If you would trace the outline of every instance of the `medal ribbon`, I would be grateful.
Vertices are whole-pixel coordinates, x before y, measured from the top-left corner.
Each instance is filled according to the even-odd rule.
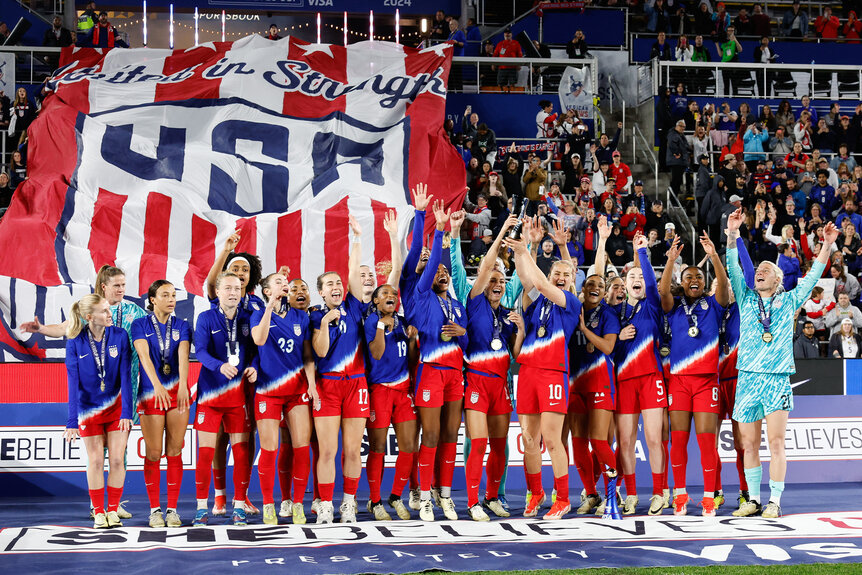
[[[540,315],[539,319],[540,327],[545,329],[545,333],[547,336],[547,324],[550,318],[550,314],[554,304],[549,298],[545,298],[543,305],[540,311]]]
[[[449,322],[454,322],[453,306],[451,298],[443,298],[438,295],[438,302],[444,315]]]
[[[237,326],[239,317],[237,313],[232,321],[227,318],[223,310],[219,309],[226,329],[226,334],[228,338],[226,344],[228,356],[235,355],[239,356],[239,349],[237,335]],[[231,353],[234,349],[237,353]]]
[[[163,340],[155,314],[151,314],[150,316],[158,341],[160,353],[163,365],[168,365],[171,353],[171,332],[172,316],[169,316],[165,325],[165,338]]]
[[[502,311],[507,310],[501,305],[495,310],[492,306],[491,310],[492,314],[493,326],[492,341],[494,339],[498,339],[502,342],[501,332],[502,328],[502,321],[500,317]]]
[[[123,302],[121,301],[117,306],[117,319],[115,325],[122,328],[123,327],[122,323],[123,317]]]
[[[101,385],[104,387],[106,372],[105,366],[106,360],[106,350],[107,330],[103,335],[103,337],[100,343],[101,345],[100,352],[97,353],[94,337],[88,327],[88,342],[95,361]]]
[[[770,304],[768,310],[766,307],[761,296],[758,293],[759,321],[763,327],[764,333],[769,333],[771,328],[771,318],[772,308],[775,297],[773,296],[770,300]]]
[[[624,327],[630,325],[633,318],[639,310],[641,305],[641,301],[637,301],[639,302],[632,308],[632,314],[626,317],[627,306],[628,306],[627,302],[623,302],[621,309],[620,318],[621,326]]]
[[[681,299],[681,303],[688,321],[690,327],[697,327],[697,317],[692,313],[703,300],[704,302],[703,297],[699,298],[693,303],[690,308],[684,295]]]

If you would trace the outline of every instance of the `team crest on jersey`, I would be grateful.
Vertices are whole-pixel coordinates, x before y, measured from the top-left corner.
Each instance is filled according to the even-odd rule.
[[[673,397],[672,399],[672,394],[668,394],[668,404],[669,406],[672,405]]]
[[[593,328],[597,328],[598,326],[598,319],[593,319],[595,320],[591,321],[590,326]]]
[[[455,307],[454,311],[458,318],[462,317],[461,316],[461,313],[459,308]]]
[[[260,309],[258,304],[256,302],[252,302],[251,305],[254,310],[257,311]]]
[[[199,412],[197,418],[198,424],[203,424],[205,416],[205,413],[203,412]]]
[[[473,391],[470,396],[470,400],[472,404],[476,404],[479,400],[479,396],[478,392],[474,391]]]
[[[375,422],[376,418],[376,414],[374,410],[371,410],[370,415],[370,420],[372,423]]]
[[[424,390],[423,391],[423,401],[426,402],[430,401],[430,390],[426,390],[428,389]]]
[[[80,430],[82,430],[82,431],[86,429],[86,425],[84,424],[80,424],[82,425],[79,425]]]
[[[700,305],[701,307],[704,311],[708,310],[708,308],[709,306],[707,301],[706,300],[702,300]]]
[[[301,328],[300,324],[294,324],[293,327],[293,331],[296,336],[300,336],[301,334]]]
[[[248,337],[249,333],[249,329],[250,329],[248,324],[244,324],[242,327],[242,333],[244,337]]]
[[[118,356],[118,350],[117,346],[113,345],[109,347],[109,351],[110,357],[115,358]]]
[[[266,409],[266,402],[264,401],[260,401],[258,405],[259,412],[262,414],[265,413]]]
[[[177,329],[173,329],[172,332],[172,339],[175,341],[179,341],[180,337],[180,331]]]

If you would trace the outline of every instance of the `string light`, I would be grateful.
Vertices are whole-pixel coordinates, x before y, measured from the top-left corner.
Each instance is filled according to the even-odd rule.
[[[147,44],[147,36],[148,38],[147,29],[147,4],[146,0],[143,0],[143,18],[142,16],[143,23],[143,44],[146,48]]]
[[[395,43],[398,44],[400,43],[399,37],[400,35],[400,13],[399,9],[396,9],[395,20]]]
[[[194,18],[194,43],[197,47],[199,43],[199,16],[198,9],[199,8],[195,7]]]
[[[225,10],[222,10],[221,27],[221,39],[223,43],[225,41],[226,21],[226,14]]]
[[[316,20],[317,36],[316,34],[317,43],[320,44],[321,42],[321,15],[319,11],[316,16]]]
[[[169,6],[169,17],[170,21],[169,32],[169,48],[172,49],[174,48],[174,23],[173,2]]]
[[[369,40],[372,41],[374,40],[374,19],[373,10],[369,10]]]

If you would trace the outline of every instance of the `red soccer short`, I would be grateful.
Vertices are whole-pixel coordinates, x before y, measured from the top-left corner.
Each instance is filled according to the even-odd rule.
[[[282,396],[264,396],[256,393],[253,404],[255,419],[259,421],[265,419],[273,419],[287,422],[288,414],[295,406],[303,406],[310,407],[310,401],[307,393]]]
[[[364,374],[351,375],[341,374],[322,374],[318,379],[317,389],[320,400],[320,409],[312,411],[314,417],[339,416],[343,418],[367,418],[370,414],[369,390]]]
[[[140,415],[162,415],[169,411],[178,407],[177,396],[178,396],[179,384],[177,384],[168,390],[170,397],[170,406],[169,410],[166,410],[156,407],[156,399],[154,394],[143,400],[138,402],[137,407],[137,413]]]
[[[367,429],[386,429],[392,424],[398,424],[403,422],[416,420],[416,413],[412,396],[408,391],[400,390],[381,384],[377,384],[370,387],[371,405],[370,416],[366,425]]]
[[[87,437],[104,435],[110,432],[120,430],[120,420],[118,419],[108,421],[88,422],[84,424],[79,424],[78,428],[80,437]]]
[[[737,377],[722,379],[719,383],[719,420],[732,419],[732,415],[735,402],[735,398],[737,382]]]
[[[673,411],[680,411],[712,413],[719,414],[719,382],[716,374],[709,374],[685,375],[671,374],[668,387],[668,410]]]
[[[517,413],[522,414],[537,414],[545,412],[551,412],[565,414],[568,408],[569,390],[568,374],[563,371],[558,371],[522,365],[519,370],[516,400]]]
[[[468,368],[466,375],[466,386],[464,396],[465,400],[464,408],[481,412],[487,415],[506,415],[512,413],[512,406],[508,391],[506,379],[485,372],[481,372]]]
[[[251,423],[247,413],[247,409],[245,405],[229,407],[212,407],[198,404],[195,419],[194,428],[199,431],[213,433],[217,433],[221,424],[223,423],[224,432],[229,434],[238,433],[246,433],[250,431],[251,427]]]
[[[460,369],[439,366],[428,363],[420,363],[417,370],[414,398],[416,407],[435,408],[442,407],[444,403],[461,400],[464,395],[464,386],[463,375]]]
[[[574,388],[570,390],[568,408],[568,413],[575,414],[586,414],[590,410],[601,410],[614,411],[614,398],[612,394],[604,392],[581,391]]]
[[[662,374],[655,373],[637,376],[623,380],[617,382],[617,413],[624,414],[639,414],[641,410],[667,407],[667,395]]]

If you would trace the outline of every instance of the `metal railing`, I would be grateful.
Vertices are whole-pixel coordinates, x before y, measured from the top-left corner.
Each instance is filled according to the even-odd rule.
[[[622,91],[618,87],[613,75],[609,75],[608,80],[610,89],[608,94],[609,108],[609,113],[614,114],[614,102],[615,98],[620,101],[621,115],[622,115],[621,120],[625,127],[626,121],[626,109],[627,105],[625,99],[622,95]],[[620,142],[625,142],[625,131],[622,131]]]
[[[653,60],[653,93],[657,95],[659,86],[671,86],[683,81],[689,96],[714,96],[718,97],[745,96],[758,99],[786,97],[799,98],[805,95],[826,97],[835,100],[862,100],[862,67],[842,65],[771,64],[767,66],[759,66],[748,63],[677,62]],[[732,84],[732,90],[729,94],[726,83]]]
[[[598,64],[595,58],[575,60],[566,58],[546,58],[470,57],[458,56],[452,58],[453,62],[449,77],[449,90],[455,92],[500,92],[496,67],[518,65],[517,80],[512,86],[516,92],[524,91],[532,94],[557,93],[559,81],[558,75],[562,75],[566,67],[588,68],[593,89],[598,85]],[[460,73],[461,84],[460,89],[455,75]],[[453,85],[453,77],[457,81]],[[527,70],[521,70],[524,65]]]
[[[0,46],[0,53],[13,53],[15,57],[16,68],[15,75],[15,81],[19,84],[29,84],[40,83],[50,76],[59,64],[61,48],[14,46]]]
[[[633,163],[637,163],[638,159],[638,146],[640,143],[640,152],[644,159],[644,164],[650,167],[654,176],[656,197],[658,196],[659,190],[659,166],[658,161],[651,145],[649,143],[638,125],[634,124],[632,128],[632,153]]]

